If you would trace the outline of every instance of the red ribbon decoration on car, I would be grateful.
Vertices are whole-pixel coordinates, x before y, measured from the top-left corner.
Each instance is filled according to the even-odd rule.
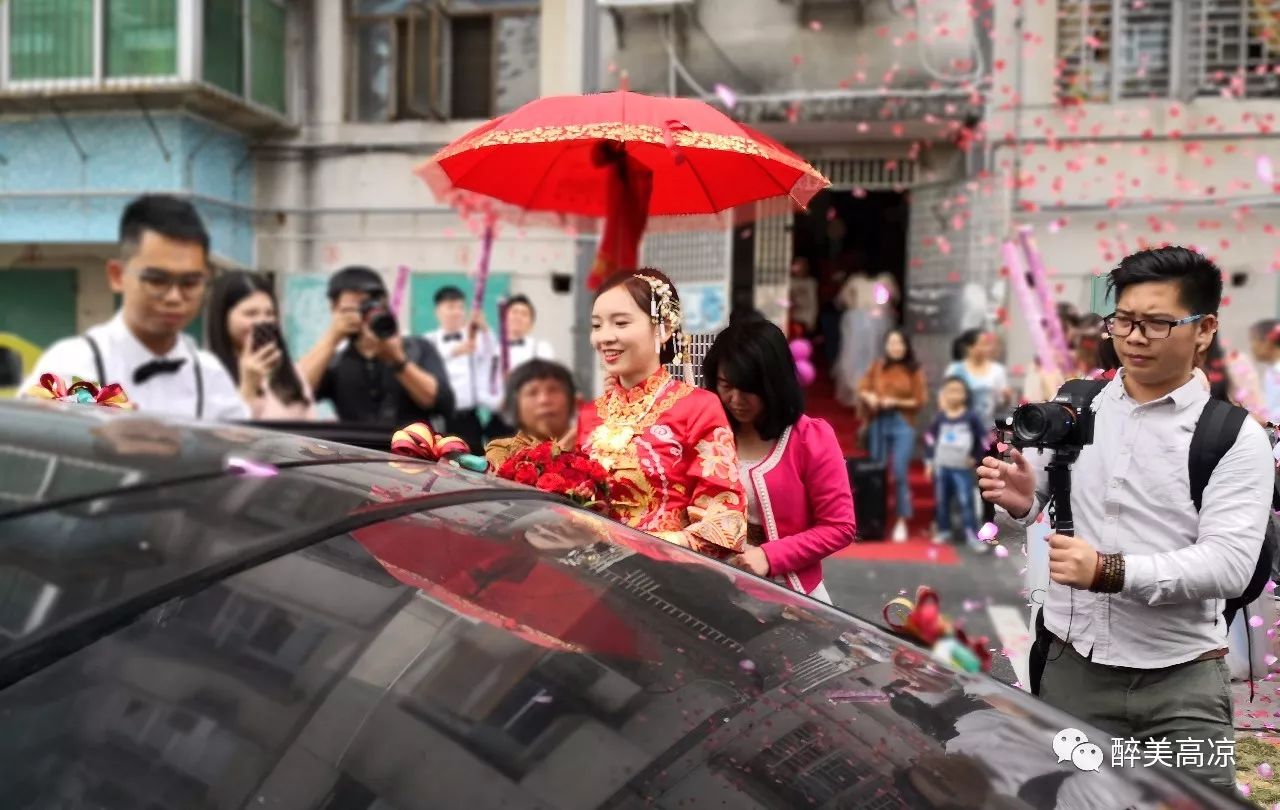
[[[461,439],[454,436],[441,436],[435,433],[429,425],[423,422],[418,422],[396,431],[392,438],[391,449],[392,454],[434,461],[440,461],[452,453],[469,453],[469,446]]]
[[[884,622],[892,631],[916,639],[932,649],[947,638],[952,638],[976,657],[979,667],[985,672],[990,670],[992,659],[989,649],[990,640],[986,636],[970,639],[964,631],[956,627],[941,611],[940,596],[931,588],[921,585],[917,591],[915,602],[902,596],[886,604],[881,612]],[[895,607],[907,611],[904,619],[896,620],[890,617],[890,610]],[[964,662],[952,661],[962,667]]]
[[[101,387],[92,382],[75,378],[70,386],[54,373],[43,373],[39,379],[39,383],[27,392],[28,396],[38,399],[113,407],[128,410],[136,410],[136,405],[129,400],[120,384],[112,384]]]

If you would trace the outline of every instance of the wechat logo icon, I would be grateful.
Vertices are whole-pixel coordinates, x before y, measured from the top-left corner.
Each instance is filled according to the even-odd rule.
[[[1052,744],[1053,751],[1057,755],[1059,763],[1069,761],[1078,769],[1084,771],[1097,771],[1100,767],[1104,758],[1101,748],[1095,744],[1091,743],[1083,732],[1074,728],[1066,728],[1059,732],[1053,739]]]

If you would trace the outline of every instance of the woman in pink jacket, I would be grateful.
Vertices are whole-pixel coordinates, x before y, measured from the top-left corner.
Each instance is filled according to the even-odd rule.
[[[855,514],[845,461],[834,432],[827,422],[805,416],[795,363],[782,330],[759,316],[733,323],[719,335],[703,361],[703,386],[719,395],[734,430],[739,462],[739,473],[748,499],[748,548],[730,562],[759,576],[773,578],[794,590],[826,602],[831,601],[823,582],[821,561],[851,543],[855,537]]]

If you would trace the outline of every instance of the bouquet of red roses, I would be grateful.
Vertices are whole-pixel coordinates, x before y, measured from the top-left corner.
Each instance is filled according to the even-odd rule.
[[[499,477],[549,492],[566,496],[579,505],[607,515],[609,511],[610,482],[608,474],[601,465],[584,452],[577,450],[564,450],[552,441],[522,450],[513,455],[496,470]]]

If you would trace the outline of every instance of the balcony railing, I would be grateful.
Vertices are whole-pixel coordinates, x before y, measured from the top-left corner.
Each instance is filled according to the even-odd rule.
[[[1103,102],[1140,98],[1193,98],[1199,96],[1225,96],[1235,98],[1272,98],[1280,95],[1280,0],[1058,0],[1058,93],[1061,100]]]
[[[10,0],[0,5],[0,94],[10,97],[152,91],[199,86],[281,121],[288,119],[284,0]]]

